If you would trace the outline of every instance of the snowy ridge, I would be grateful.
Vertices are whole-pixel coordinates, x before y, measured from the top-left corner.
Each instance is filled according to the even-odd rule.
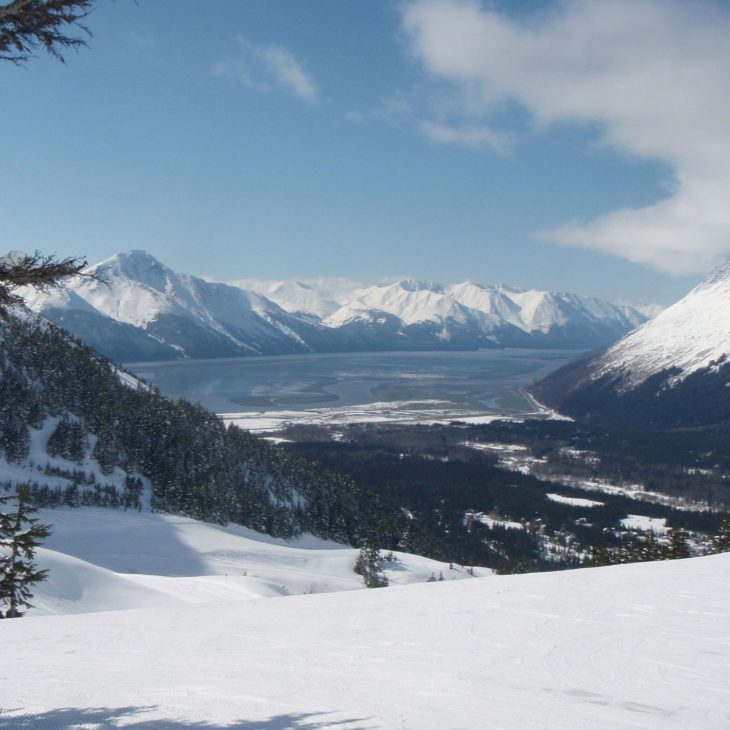
[[[699,369],[706,368],[730,354],[730,262],[715,268],[709,277],[683,298],[613,346],[596,361],[592,369],[594,379],[608,374],[620,377],[628,388],[643,382],[649,376],[668,368],[681,368],[680,380]]]
[[[96,322],[112,320],[135,329],[138,338],[144,337],[168,348],[168,352],[155,352],[156,357],[206,357],[312,351],[313,347],[307,340],[310,335],[316,339],[316,327],[293,316],[262,295],[225,284],[207,282],[197,277],[175,273],[143,250],[116,255],[88,268],[83,276],[73,280],[65,291],[46,294],[29,291],[25,293],[29,306],[67,328],[104,352],[104,347],[90,336],[86,326],[89,315],[96,315]],[[87,316],[79,322],[68,322],[67,312]],[[140,342],[134,342],[129,350],[141,349]]]
[[[354,297],[363,288],[360,283],[344,278],[321,277],[323,278],[298,280],[294,279],[282,280],[237,279],[225,282],[231,285],[261,294],[289,312],[309,315],[320,319],[324,319]]]
[[[646,319],[638,310],[572,294],[519,290],[501,285],[487,286],[469,282],[447,286],[410,279],[364,288],[348,280],[258,282],[252,279],[220,284],[172,271],[146,252],[137,250],[116,255],[86,270],[91,277],[76,277],[63,292],[25,292],[29,307],[67,329],[110,358],[124,361],[223,357],[247,355],[376,350],[478,349],[484,347],[535,347],[589,349],[609,345]]]
[[[645,317],[638,311],[599,300],[568,293],[554,293],[534,290],[523,291],[503,286],[485,286],[472,282],[465,282],[444,287],[433,283],[404,280],[390,285],[370,287],[328,317],[324,323],[333,328],[358,319],[372,318],[372,312],[385,312],[397,317],[405,326],[427,321],[444,325],[449,321],[458,324],[472,323],[485,334],[492,334],[501,326],[510,325],[526,333],[540,332],[544,333],[577,321],[584,321],[594,325],[610,321],[628,330],[645,321]]]
[[[441,323],[449,319],[461,324],[465,323],[469,318],[469,311],[457,302],[447,296],[436,285],[410,280],[404,280],[394,284],[367,288],[357,297],[339,309],[324,321],[327,326],[335,328],[354,320],[372,317],[372,313],[384,312],[396,316],[405,326],[421,322],[434,322]]]

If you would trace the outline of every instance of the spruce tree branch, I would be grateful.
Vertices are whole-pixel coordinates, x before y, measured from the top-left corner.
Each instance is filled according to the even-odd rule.
[[[16,0],[0,7],[0,59],[22,64],[32,56],[37,48],[41,47],[59,60],[64,61],[62,51],[86,45],[86,39],[68,35],[69,29],[75,27],[88,36],[92,35],[90,31],[81,21],[91,12],[95,0]]]
[[[9,307],[23,303],[23,297],[15,291],[21,287],[29,287],[41,291],[62,287],[65,279],[80,276],[100,281],[104,280],[99,275],[83,271],[87,265],[87,259],[80,257],[70,257],[59,259],[52,255],[43,255],[37,251],[32,254],[10,254],[0,259],[0,317],[6,317]]]

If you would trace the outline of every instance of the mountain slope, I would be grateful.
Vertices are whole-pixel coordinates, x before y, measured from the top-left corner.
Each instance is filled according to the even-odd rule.
[[[158,343],[157,350],[171,357],[218,357],[305,352],[325,346],[326,334],[321,327],[290,314],[264,297],[232,286],[207,282],[192,276],[177,274],[143,251],[131,251],[111,258],[89,268],[86,272],[89,276],[71,282],[69,296],[64,299],[51,295],[27,293],[29,307],[68,329],[104,354],[111,356],[108,342],[114,335],[103,336],[99,323],[111,320],[137,329],[137,338],[130,337],[128,348],[121,348],[125,360],[150,359],[150,340]]]
[[[727,698],[730,658],[727,637],[730,554],[695,559],[407,586],[397,588],[258,600],[232,600],[231,592],[203,605],[33,618],[0,622],[0,638],[6,667],[3,689],[12,702],[0,717],[0,727],[213,727],[289,730],[296,728],[478,730],[487,728],[644,730],[726,729],[730,721]]]
[[[730,420],[730,262],[715,269],[709,277],[682,299],[602,353],[585,361],[569,364],[533,387],[533,392],[538,398],[571,415],[652,425],[660,427],[712,425]]]
[[[347,334],[352,341],[362,340],[374,348],[383,349],[384,342],[394,349],[421,346],[425,343],[438,343],[441,348],[468,349],[476,347],[544,347],[589,349],[607,345],[647,319],[638,311],[571,294],[516,290],[505,287],[488,287],[469,282],[443,287],[437,284],[410,280],[403,280],[390,285],[370,287],[325,319],[324,324]]]
[[[470,350],[489,347],[522,347],[592,349],[610,344],[646,319],[637,310],[571,294],[516,290],[504,286],[488,287],[469,282],[448,286],[409,280],[362,289],[350,281],[330,280],[308,283],[294,281],[262,282],[241,280],[237,286],[215,283],[174,272],[143,251],[130,251],[89,268],[87,275],[71,282],[66,292],[45,294],[25,292],[30,308],[65,328],[106,355],[124,362],[184,357],[205,358],[271,354],[373,350]],[[251,285],[264,294],[251,292],[242,286]]]
[[[354,572],[358,549],[305,534],[288,540],[275,538],[238,525],[216,525],[180,516],[142,510],[114,510],[91,507],[42,509],[38,516],[42,523],[52,524],[52,533],[38,553],[39,566],[49,570],[49,578],[35,586],[31,616],[117,610],[129,608],[170,607],[235,600],[366,589],[362,577]],[[490,575],[489,569],[454,566],[419,556],[398,552],[382,566],[391,586],[426,582],[431,575],[443,575],[445,581]]]
[[[37,316],[24,313],[0,322],[0,483],[27,483],[35,500],[44,505],[96,505],[139,508],[150,496],[154,507],[219,522],[234,521],[273,535],[292,536],[304,531],[348,543],[356,543],[366,531],[377,534],[377,515],[393,517],[388,511],[379,513],[378,500],[346,479],[289,454],[237,428],[225,426],[215,415],[185,401],[173,402]]]

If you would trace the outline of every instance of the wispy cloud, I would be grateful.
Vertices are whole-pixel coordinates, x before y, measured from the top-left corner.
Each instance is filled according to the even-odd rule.
[[[382,99],[375,107],[368,111],[360,111],[356,110],[350,111],[345,114],[346,118],[351,121],[356,123],[360,123],[372,120],[377,121],[393,123],[397,123],[404,119],[408,118],[413,109],[413,103],[407,95],[399,91]]]
[[[248,88],[263,91],[279,88],[306,102],[315,102],[319,94],[319,89],[311,74],[307,72],[303,63],[289,50],[282,46],[273,44],[254,44],[243,38],[238,38],[240,53],[229,56],[214,64],[211,70],[213,75],[234,78]]]
[[[465,147],[477,150],[488,150],[504,154],[508,152],[512,143],[510,135],[493,129],[485,125],[475,126],[471,125],[453,126],[431,121],[422,121],[419,125],[420,130],[425,137],[434,142]]]
[[[631,154],[665,163],[673,172],[670,195],[652,206],[616,210],[592,221],[570,223],[539,234],[545,241],[594,249],[677,274],[699,273],[730,253],[730,145],[726,144],[730,120],[730,6],[717,0],[688,3],[681,0],[564,0],[519,20],[473,0],[417,0],[405,6],[402,22],[413,54],[434,82],[448,85],[465,98],[464,118],[471,123],[461,130],[421,125],[425,134],[456,144],[480,139],[474,109],[481,107],[481,121],[487,124],[492,110],[506,101],[517,102],[529,111],[538,130],[562,121],[597,126],[604,144]],[[484,140],[500,132],[487,125]]]

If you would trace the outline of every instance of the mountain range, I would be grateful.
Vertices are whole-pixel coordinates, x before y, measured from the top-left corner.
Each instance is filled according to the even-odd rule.
[[[682,299],[604,351],[592,357],[568,364],[532,387],[533,394],[544,402],[571,416],[667,428],[720,424],[730,422],[730,262],[717,268],[701,283]]]
[[[504,347],[594,349],[610,344],[648,319],[640,310],[574,294],[516,289],[502,285],[487,286],[471,282],[448,285],[406,279],[385,285],[365,287],[344,280],[313,285],[299,281],[218,283],[175,272],[142,250],[118,254],[87,269],[85,275],[71,280],[65,289],[46,293],[24,292],[29,306],[105,355],[119,361],[130,361],[371,350],[463,350]]]

